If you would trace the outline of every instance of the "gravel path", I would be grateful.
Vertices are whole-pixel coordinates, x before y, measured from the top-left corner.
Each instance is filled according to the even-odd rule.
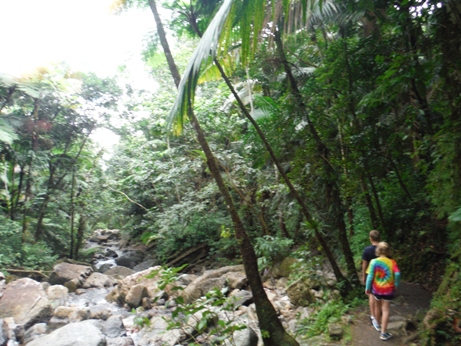
[[[403,340],[407,338],[415,330],[416,326],[408,325],[405,333],[401,328],[407,318],[413,319],[417,316],[422,317],[429,307],[432,294],[419,285],[402,282],[398,290],[396,299],[391,303],[389,331],[393,334],[393,338],[387,341],[380,340],[379,333],[371,326],[368,307],[364,307],[357,311],[356,317],[351,326],[351,335],[352,339],[350,345],[354,346],[403,345]],[[397,327],[394,331],[391,327]]]

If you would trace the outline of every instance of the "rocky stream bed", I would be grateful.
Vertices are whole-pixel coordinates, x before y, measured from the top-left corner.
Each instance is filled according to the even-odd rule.
[[[263,345],[251,292],[248,287],[243,267],[239,265],[207,270],[203,269],[200,273],[180,275],[178,280],[162,285],[166,276],[162,276],[162,267],[155,265],[155,259],[147,257],[141,249],[128,246],[120,238],[120,232],[116,230],[97,230],[85,246],[91,248],[98,247],[92,265],[63,262],[56,264],[52,273],[47,278],[35,277],[9,277],[7,285],[4,274],[0,273],[0,346],[166,346],[187,345],[193,342],[202,345],[212,345],[226,328],[232,329],[224,341],[225,345],[248,346],[258,346]],[[338,292],[327,288],[335,283],[329,271],[318,272],[319,282],[300,280],[288,285],[287,275],[281,266],[273,270],[271,276],[264,284],[267,294],[286,329],[296,336],[299,327],[299,321],[312,315],[314,301],[327,302]],[[343,336],[353,318],[347,315],[329,326],[329,334],[306,340],[300,334],[296,337],[301,346],[318,345],[350,344]],[[414,323],[412,315],[396,320],[393,332],[404,337]],[[210,290],[216,290],[217,297],[205,297]]]

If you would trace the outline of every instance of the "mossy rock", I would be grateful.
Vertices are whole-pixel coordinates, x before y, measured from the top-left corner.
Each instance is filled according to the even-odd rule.
[[[289,257],[286,258],[285,258],[280,262],[275,264],[271,271],[272,275],[276,278],[283,277],[289,277],[292,271],[292,265],[298,261],[297,259]]]

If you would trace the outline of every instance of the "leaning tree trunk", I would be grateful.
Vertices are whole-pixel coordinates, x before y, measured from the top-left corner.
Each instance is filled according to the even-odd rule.
[[[316,143],[319,157],[323,161],[327,176],[331,179],[335,179],[330,184],[329,194],[328,198],[333,204],[334,211],[333,215],[335,224],[338,229],[339,240],[342,248],[346,263],[348,274],[354,284],[359,284],[357,271],[347,235],[347,230],[345,226],[343,215],[343,207],[337,180],[337,175],[329,160],[330,153],[328,148],[322,140],[313,124],[310,120],[305,108],[303,100],[290,66],[285,56],[282,42],[279,31],[275,30],[274,36],[276,45],[277,53],[284,67],[290,87],[292,93],[297,107],[306,119],[308,123],[308,127]]]
[[[330,264],[334,273],[336,279],[340,285],[339,285],[342,296],[345,297],[352,289],[350,282],[344,277],[327,243],[313,220],[306,204],[288,177],[266,137],[257,123],[248,111],[225,72],[218,60],[214,58],[214,62],[226,84],[236,100],[242,112],[250,123],[252,124],[258,134],[282,178],[300,206],[302,212],[306,218],[306,219],[314,228],[314,234]],[[200,38],[202,35],[197,26],[196,23],[190,23]]]
[[[217,162],[213,155],[197,119],[190,105],[191,110],[189,114],[192,125],[197,135],[197,139],[205,154],[208,166],[228,207],[231,218],[235,227],[236,237],[241,254],[247,279],[252,291],[258,317],[260,328],[264,336],[263,339],[265,346],[299,346],[296,340],[286,332],[265,292],[259,273],[255,252],[231,197],[230,193],[224,182],[219,170]],[[179,82],[176,77],[177,68],[171,55],[164,31],[157,33],[162,36],[161,40],[165,55],[169,62],[170,70],[176,85],[178,88]],[[158,13],[156,18],[157,26],[162,26]],[[149,5],[155,4],[153,0],[149,0]]]
[[[264,346],[282,346],[299,345],[296,340],[287,333],[283,327],[272,304],[269,300],[263,287],[258,268],[255,252],[229,191],[220,173],[217,162],[212,153],[197,119],[191,110],[190,116],[192,125],[196,132],[198,141],[204,152],[207,159],[207,163],[210,170],[227,205],[235,230],[236,238],[241,254],[247,279],[251,288],[255,304],[261,331],[263,335]]]
[[[149,0],[149,5],[154,16],[157,28],[157,31],[169,68],[175,83],[176,87],[178,87],[181,79],[180,74],[174,61],[173,57],[171,53],[164,29],[158,12],[156,4],[154,0]]]

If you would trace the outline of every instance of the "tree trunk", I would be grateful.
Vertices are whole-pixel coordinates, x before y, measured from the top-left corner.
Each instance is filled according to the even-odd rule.
[[[190,104],[190,111],[189,116],[193,127],[197,135],[198,141],[204,152],[207,159],[207,164],[228,207],[230,215],[234,225],[237,242],[239,246],[246,275],[253,295],[261,331],[265,337],[263,339],[265,346],[299,346],[296,340],[287,333],[283,327],[272,304],[269,300],[263,287],[258,268],[256,254],[248,236],[229,192],[220,173],[217,162],[213,155],[197,119]],[[168,60],[171,58],[170,70],[175,81],[177,87],[180,81],[176,79],[175,75],[177,70],[169,49],[164,53]],[[161,22],[159,16],[156,17],[157,25]],[[164,35],[165,47],[169,47],[165,36]],[[155,4],[153,0],[149,0],[149,5]]]
[[[333,204],[334,212],[335,224],[338,229],[339,237],[348,270],[348,274],[354,284],[359,283],[358,276],[347,235],[347,230],[344,222],[342,201],[339,190],[336,172],[329,161],[330,153],[328,148],[322,141],[317,131],[309,117],[305,109],[304,103],[296,81],[292,74],[291,67],[286,59],[280,34],[280,32],[276,30],[274,34],[277,51],[277,53],[283,64],[296,105],[298,109],[303,115],[307,121],[310,132],[317,145],[317,152],[318,156],[323,162],[325,169],[325,173],[332,181],[327,185],[330,185],[329,198]]]
[[[211,151],[198,121],[194,114],[191,111],[190,117],[193,128],[196,132],[198,141],[204,152],[207,159],[208,166],[228,207],[229,212],[235,228],[235,232],[242,258],[247,279],[251,288],[259,321],[260,328],[265,337],[263,337],[264,345],[267,346],[298,345],[295,339],[286,332],[281,323],[274,308],[269,300],[263,287],[258,268],[257,261],[253,246],[244,227],[229,191],[221,175],[216,161]]]
[[[229,79],[217,60],[214,60],[215,64],[220,71],[223,78],[236,99],[242,112],[254,127],[279,172],[291,192],[299,204],[303,213],[310,224],[314,226],[314,232],[317,240],[321,246],[324,253],[332,267],[335,277],[340,284],[342,295],[346,296],[352,289],[351,285],[341,272],[339,267],[327,243],[316,226],[306,204],[288,177],[272,148],[258,124],[248,112]]]
[[[84,215],[80,215],[78,227],[77,232],[77,236],[74,254],[75,259],[78,260],[79,258],[79,252],[84,240],[84,233],[86,229],[86,218]]]
[[[377,229],[379,228],[379,224],[375,209],[369,192],[367,183],[366,182],[362,172],[360,172],[360,177],[361,187],[365,197],[365,205],[367,206],[369,213],[372,226],[373,229]]]
[[[379,221],[382,229],[386,234],[386,227],[384,217],[378,193],[372,177],[367,167],[365,167],[366,171],[366,176],[370,185],[372,193],[373,196],[375,201],[378,213]]]
[[[75,209],[74,197],[75,189],[75,168],[74,166],[72,173],[72,177],[70,196],[70,247],[69,258],[72,259],[74,258],[74,243],[75,239],[74,234]]]
[[[149,5],[153,13],[157,28],[157,31],[166,59],[176,87],[178,87],[181,79],[180,74],[175,63],[169,47],[165,32],[160,17],[158,13],[156,4],[154,0],[149,0]]]

